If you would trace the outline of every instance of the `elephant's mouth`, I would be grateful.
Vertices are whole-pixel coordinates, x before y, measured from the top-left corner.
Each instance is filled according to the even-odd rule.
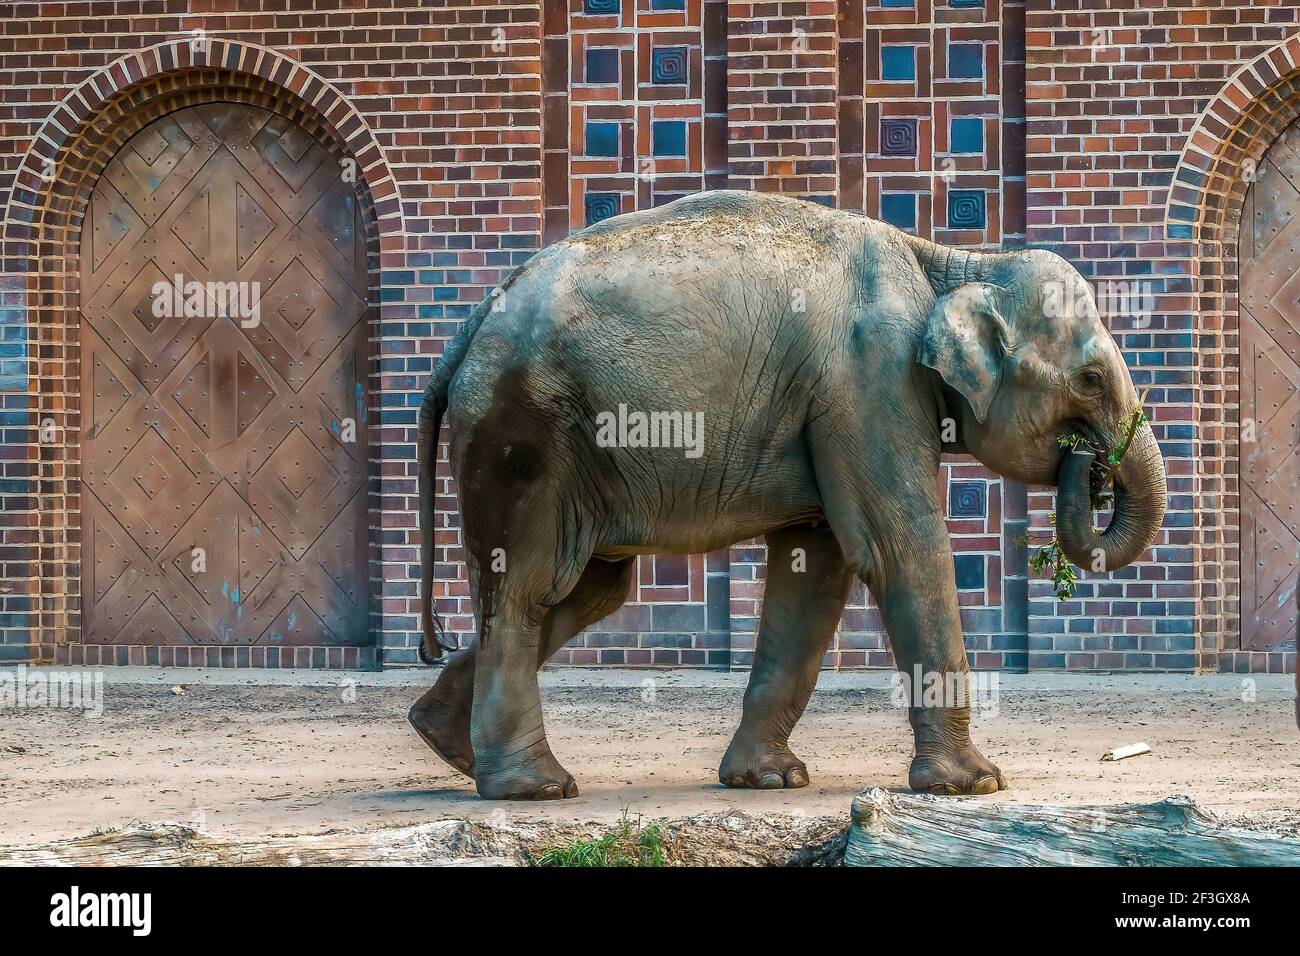
[[[1058,471],[1057,532],[1063,551],[1073,563],[1095,572],[1107,572],[1122,568],[1135,561],[1154,539],[1163,521],[1167,494],[1163,464],[1151,427],[1145,423],[1137,430],[1126,455],[1112,476],[1108,468],[1106,447],[1084,423],[1079,423],[1078,432],[1085,439],[1063,454]],[[1105,530],[1094,530],[1093,512],[1113,501],[1114,511]]]
[[[1092,426],[1081,420],[1075,419],[1064,422],[1060,434],[1077,437],[1078,441],[1074,447],[1064,446],[1059,448],[1055,464],[1055,484],[1061,488],[1062,472],[1071,453],[1090,454],[1092,458],[1088,471],[1088,497],[1095,511],[1105,510],[1113,498],[1115,481],[1119,477],[1109,472],[1107,464],[1107,443]]]

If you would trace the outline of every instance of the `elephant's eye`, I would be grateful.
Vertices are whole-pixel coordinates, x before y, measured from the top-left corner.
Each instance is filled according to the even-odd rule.
[[[1098,392],[1102,390],[1104,386],[1104,380],[1101,374],[1095,370],[1087,369],[1080,373],[1079,380],[1083,388],[1090,392]]]

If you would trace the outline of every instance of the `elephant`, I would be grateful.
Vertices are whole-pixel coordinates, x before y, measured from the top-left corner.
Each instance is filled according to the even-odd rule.
[[[777,195],[718,189],[598,222],[533,255],[472,311],[431,375],[418,412],[419,525],[422,537],[421,624],[426,654],[440,656],[442,630],[433,608],[433,502],[439,430],[445,416],[477,632],[467,647],[450,654],[435,683],[410,709],[410,721],[427,744],[490,800],[575,797],[577,784],[552,753],[545,733],[537,671],[569,639],[622,606],[640,553],[703,553],[762,536],[770,555],[757,640],[740,723],[719,766],[721,784],[754,789],[807,786],[808,768],[789,748],[790,732],[806,707],[855,578],[863,580],[878,605],[899,671],[968,679],[953,559],[938,482],[941,454],[968,454],[1007,479],[1057,487],[1061,550],[1086,569],[1116,570],[1138,559],[1161,529],[1167,494],[1163,462],[1151,427],[1143,422],[1114,476],[1114,513],[1103,531],[1092,526],[1097,456],[1064,450],[1057,438],[1074,431],[1102,449],[1115,448],[1138,400],[1129,372],[1082,276],[1047,250],[981,253],[944,247],[856,213]],[[916,791],[982,795],[1007,788],[1006,777],[972,743],[969,700],[920,701],[906,701],[915,747],[907,782]],[[628,409],[660,418],[662,441],[647,440]],[[668,423],[694,419],[702,423],[692,449]],[[598,440],[617,409],[617,440]]]

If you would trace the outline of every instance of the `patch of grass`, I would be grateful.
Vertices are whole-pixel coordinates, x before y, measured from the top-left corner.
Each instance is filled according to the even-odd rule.
[[[639,816],[634,822],[625,814],[617,829],[599,838],[575,840],[568,844],[550,849],[537,858],[536,865],[544,867],[666,867],[667,863],[664,831],[657,823],[642,827]]]

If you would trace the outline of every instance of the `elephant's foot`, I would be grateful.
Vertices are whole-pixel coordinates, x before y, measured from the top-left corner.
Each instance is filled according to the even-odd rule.
[[[786,745],[754,740],[738,733],[731,743],[722,760],[719,771],[719,782],[730,787],[761,789],[801,788],[808,785],[809,779],[806,766]]]
[[[909,787],[914,791],[956,795],[990,794],[1007,788],[1007,782],[1001,771],[981,754],[970,742],[963,747],[940,750],[930,749],[914,757],[909,770]]]
[[[577,781],[552,757],[550,767],[522,766],[489,774],[479,774],[474,780],[478,788],[478,796],[485,800],[566,800],[577,795]]]
[[[443,677],[410,708],[408,718],[412,726],[431,749],[448,764],[471,778],[475,776],[475,759],[470,737],[470,714],[472,703],[472,685],[460,691],[442,687],[449,674],[445,671]]]
[[[1007,781],[1001,771],[981,754],[971,741],[969,734],[970,708],[934,708],[920,707],[909,710],[909,720],[914,731],[916,752],[909,771],[909,786],[916,791],[944,794],[989,794],[1007,788]]]
[[[506,745],[480,759],[476,778],[477,792],[483,799],[500,800],[547,800],[577,797],[579,793],[575,780],[560,764],[552,754],[547,740],[543,737],[534,743],[521,749]]]

